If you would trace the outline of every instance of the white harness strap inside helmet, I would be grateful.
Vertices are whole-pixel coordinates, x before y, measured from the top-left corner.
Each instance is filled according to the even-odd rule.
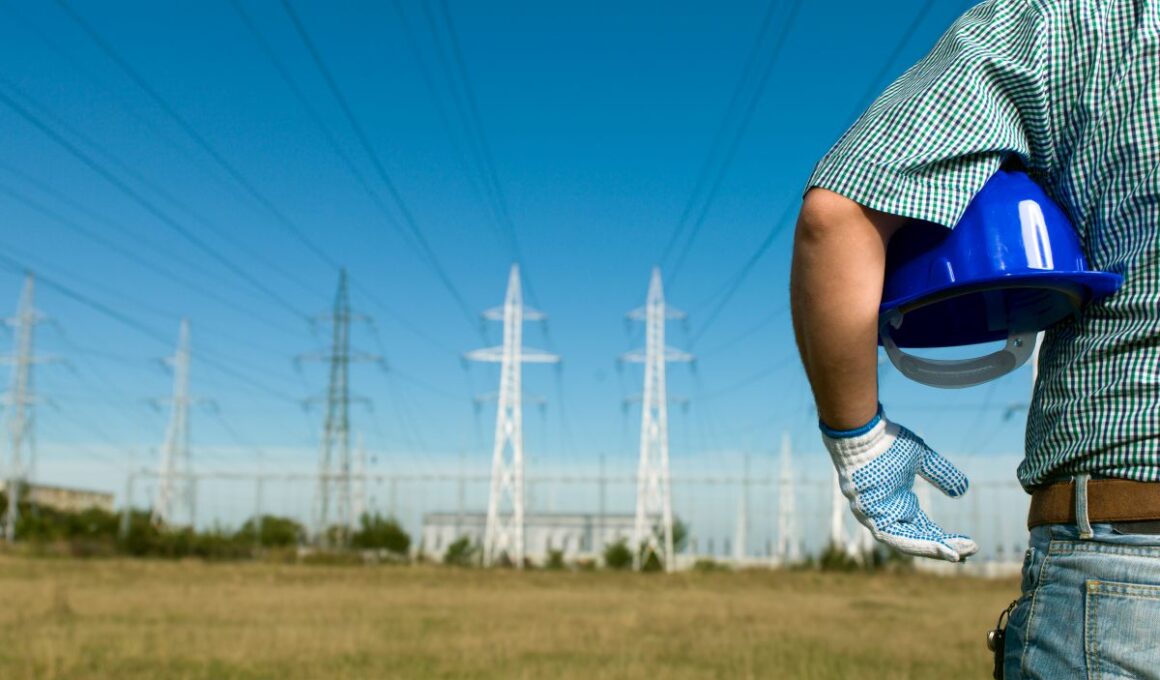
[[[993,353],[977,358],[958,360],[929,359],[904,353],[893,340],[891,331],[901,325],[903,314],[895,309],[883,319],[880,329],[882,343],[893,365],[907,378],[929,386],[945,388],[963,388],[978,385],[1010,373],[1024,364],[1034,352],[1036,331],[1009,334],[1005,347]]]

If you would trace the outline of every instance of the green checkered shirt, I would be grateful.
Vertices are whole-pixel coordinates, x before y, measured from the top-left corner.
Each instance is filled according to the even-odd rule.
[[[1160,482],[1160,212],[1160,0],[988,0],[961,16],[926,57],[892,84],[819,163],[808,185],[824,187],[877,210],[952,226],[970,200],[1005,159],[1018,156],[1033,177],[1065,208],[1079,231],[1092,268],[1124,274],[1126,284],[1117,294],[1048,330],[1040,355],[1040,372],[1028,418],[1025,458],[1017,474],[1026,488],[1078,472]]]

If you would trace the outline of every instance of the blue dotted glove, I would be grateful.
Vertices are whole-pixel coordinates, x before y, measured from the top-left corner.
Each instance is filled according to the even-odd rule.
[[[930,519],[919,505],[913,489],[916,474],[921,476],[949,497],[959,497],[967,491],[968,481],[965,475],[944,458],[927,446],[923,440],[905,428],[888,421],[881,410],[865,427],[849,431],[836,431],[821,425],[824,443],[838,472],[841,491],[847,497],[856,518],[871,531],[876,539],[906,554],[958,562],[977,552],[978,546],[966,535],[946,532]]]

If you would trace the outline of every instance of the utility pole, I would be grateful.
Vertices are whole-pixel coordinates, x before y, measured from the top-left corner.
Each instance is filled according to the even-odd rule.
[[[5,525],[5,540],[10,544],[15,541],[15,531],[19,516],[20,495],[24,485],[32,481],[36,465],[35,418],[34,407],[37,400],[33,386],[33,365],[49,360],[34,354],[35,328],[46,319],[35,308],[35,277],[29,272],[25,278],[16,316],[5,321],[12,328],[15,339],[13,354],[2,359],[12,365],[9,389],[2,402],[8,410],[6,423],[9,445],[9,467],[6,487],[8,504]]]
[[[484,318],[503,322],[503,346],[470,351],[465,355],[468,360],[500,363],[500,376],[487,521],[485,531],[483,561],[485,566],[492,566],[501,555],[506,555],[519,570],[523,568],[525,547],[524,542],[525,500],[524,455],[522,423],[522,363],[558,363],[559,356],[542,351],[525,349],[522,344],[523,322],[546,318],[542,313],[524,305],[520,281],[518,264],[513,264],[510,270],[504,306],[485,311]]]
[[[778,540],[776,558],[780,565],[796,563],[800,557],[798,550],[797,524],[793,478],[792,449],[791,439],[788,432],[784,432],[781,441],[781,455],[778,485]]]
[[[597,545],[603,546],[606,539],[606,528],[607,522],[606,517],[607,513],[606,498],[607,481],[605,464],[606,462],[605,455],[602,451],[599,458],[599,518],[597,540],[594,541],[593,550],[595,553]]]
[[[169,400],[171,411],[161,454],[160,476],[152,510],[151,521],[156,526],[173,526],[177,524],[178,506],[182,507],[191,527],[195,521],[195,490],[190,453],[189,410],[192,401],[189,392],[189,379],[191,358],[190,347],[190,325],[188,319],[183,319],[180,325],[178,342],[175,354],[169,360],[173,370],[174,379],[172,396]]]
[[[365,316],[353,314],[350,306],[346,270],[340,270],[339,282],[332,311],[320,318],[331,326],[331,346],[329,351],[305,357],[328,363],[329,375],[324,426],[320,451],[317,494],[315,501],[315,538],[324,548],[329,542],[328,530],[333,517],[337,521],[339,546],[345,547],[350,536],[352,525],[352,503],[349,405],[352,401],[349,382],[349,366],[352,361],[367,361],[382,362],[381,357],[362,353],[352,353],[350,341],[351,320],[366,320]]]
[[[739,567],[743,564],[747,556],[748,530],[748,510],[749,488],[750,458],[748,452],[744,458],[744,472],[740,486],[741,490],[739,501],[737,523],[734,541],[734,561]]]
[[[845,543],[844,532],[844,520],[846,509],[846,501],[841,491],[837,469],[833,473],[833,480],[831,502],[830,549],[846,552],[848,548]]]
[[[356,449],[357,453],[357,468],[354,478],[354,491],[352,505],[352,512],[355,522],[359,522],[367,509],[366,487],[367,461],[366,451],[363,436],[360,431],[357,441]]]
[[[644,381],[636,508],[633,543],[634,567],[639,570],[651,554],[660,558],[667,573],[674,570],[674,561],[667,407],[666,362],[688,362],[693,360],[693,355],[668,347],[665,343],[665,325],[668,320],[685,318],[684,312],[665,306],[660,268],[653,267],[646,305],[627,314],[629,319],[645,321],[646,327],[646,348],[623,355],[623,360],[644,363]],[[653,527],[658,519],[661,537]]]

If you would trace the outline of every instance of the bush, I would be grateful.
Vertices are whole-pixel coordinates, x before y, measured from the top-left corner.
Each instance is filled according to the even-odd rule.
[[[474,566],[477,562],[478,547],[473,544],[467,536],[463,536],[450,544],[445,553],[443,559],[444,564],[455,566],[464,567]]]
[[[606,567],[610,569],[621,570],[631,568],[633,561],[633,554],[627,543],[627,539],[623,538],[606,546],[603,553],[604,563]]]
[[[817,566],[824,571],[853,571],[860,570],[869,571],[906,569],[911,567],[913,558],[881,543],[876,543],[869,551],[861,551],[852,555],[840,546],[829,545],[819,556],[817,560]]]
[[[351,536],[351,546],[357,549],[386,550],[397,555],[406,555],[411,543],[411,538],[394,518],[385,518],[377,513],[373,514],[365,513],[360,518],[360,528]]]
[[[862,566],[861,562],[849,553],[844,546],[829,543],[818,557],[818,567],[823,571],[854,571],[860,569]]]
[[[564,553],[562,550],[554,549],[549,549],[547,555],[545,562],[545,568],[551,570],[561,570],[565,568]]]
[[[300,544],[305,536],[305,528],[293,519],[268,515],[262,515],[256,523],[253,517],[246,521],[239,530],[237,534],[237,539],[243,542],[248,542],[264,548],[281,548],[294,546]]]

